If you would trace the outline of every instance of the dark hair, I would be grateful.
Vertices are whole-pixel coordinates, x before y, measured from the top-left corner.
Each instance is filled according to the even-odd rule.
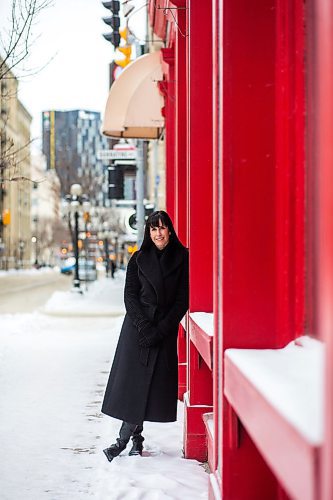
[[[169,229],[170,235],[169,244],[174,243],[178,246],[184,248],[177,235],[170,217],[165,211],[161,210],[156,211],[149,215],[146,221],[143,241],[141,245],[140,250],[146,250],[154,245],[154,244],[150,236],[150,227],[158,227],[160,222]]]

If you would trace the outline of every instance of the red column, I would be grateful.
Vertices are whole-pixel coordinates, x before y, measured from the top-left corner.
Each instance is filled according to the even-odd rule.
[[[213,299],[214,321],[214,336],[213,351],[214,355],[213,366],[213,397],[214,419],[214,441],[212,473],[215,473],[215,479],[221,492],[223,435],[223,415],[221,403],[223,399],[222,355],[223,335],[223,313],[222,309],[223,289],[223,261],[221,257],[223,253],[223,215],[222,206],[223,202],[222,163],[223,146],[222,135],[223,129],[222,125],[223,111],[222,105],[223,77],[223,67],[221,63],[223,31],[223,8],[219,0],[213,0],[212,27],[213,58],[212,62],[213,100],[213,191],[213,225],[217,230],[214,235],[213,254]],[[215,498],[211,488],[209,498]]]
[[[186,29],[186,1],[184,0],[177,11],[177,24],[175,38],[175,196],[175,222],[179,236],[182,242],[187,246],[187,160],[186,137],[187,124],[186,121]]]
[[[166,209],[173,221],[175,217],[175,153],[175,110],[174,101],[175,87],[174,83],[175,79],[174,68],[174,48],[169,48],[167,49],[161,49],[162,57],[162,65],[165,78],[159,85],[160,90],[163,94],[165,98],[165,121],[166,163]]]
[[[258,348],[277,347],[285,342],[290,331],[285,335],[277,329],[278,299],[282,293],[278,272],[285,272],[285,266],[295,252],[295,206],[290,206],[289,199],[295,188],[295,183],[285,185],[284,166],[277,172],[276,161],[283,158],[295,180],[295,166],[288,141],[294,129],[294,120],[290,126],[286,120],[290,110],[288,101],[284,102],[276,78],[280,70],[289,70],[284,63],[287,56],[279,36],[289,36],[285,31],[281,31],[278,22],[278,6],[275,0],[260,0],[250,5],[242,0],[229,0],[223,3],[223,38],[219,46],[220,55],[223,47],[222,66],[223,81],[221,87],[222,122],[217,127],[219,146],[223,152],[219,167],[219,178],[222,185],[222,193],[217,193],[219,217],[223,220],[223,282],[218,284],[218,292],[222,299],[222,322],[219,329],[218,378],[218,388],[223,384],[223,351],[230,347]],[[222,411],[222,421],[217,422],[218,427],[223,426],[223,448],[218,450],[222,486],[221,497],[227,499],[239,499],[278,498],[278,483],[225,398],[223,398]],[[283,252],[289,249],[290,253],[277,257],[281,231],[276,232],[282,222],[276,218],[287,212],[290,224],[284,233]],[[282,278],[293,284],[295,266],[288,266],[287,275]],[[288,190],[288,199],[284,199],[283,184]],[[287,93],[292,90],[289,79],[286,83]],[[278,110],[279,120],[276,113],[278,105],[283,108]],[[290,307],[294,313],[294,302]],[[296,291],[294,285],[290,293]]]
[[[212,215],[213,211],[212,188],[212,82],[211,78],[212,50],[211,38],[203,35],[203,28],[208,35],[211,31],[212,18],[211,2],[207,2],[203,9],[202,0],[192,0],[189,4],[188,43],[188,105],[187,109],[188,127],[187,141],[188,163],[188,239],[190,250],[190,272],[191,278],[190,311],[212,311],[213,290],[212,285],[212,250],[213,232]]]
[[[305,149],[304,145],[305,127],[304,36],[304,0],[295,0],[291,1],[280,0],[276,5],[277,28],[276,47],[276,202],[276,238],[275,242],[276,250],[277,282],[277,327],[278,337],[276,345],[283,347],[292,339],[303,334],[305,329],[304,308],[305,275],[304,270],[305,257],[304,246],[304,230],[305,216],[304,187]]]
[[[188,221],[187,229],[190,254],[190,312],[205,311],[210,313],[213,309],[212,260],[213,229],[212,213],[212,118],[211,39],[208,35],[211,31],[211,1],[203,5],[201,0],[191,0],[188,5],[187,50],[187,133]],[[212,400],[212,373],[197,350],[189,335],[188,344],[188,397],[185,403],[185,456],[191,458],[206,459],[206,438],[202,414],[211,410]]]
[[[318,232],[316,263],[318,274],[316,292],[319,333],[326,346],[325,383],[324,394],[325,402],[324,443],[322,457],[322,469],[321,500],[329,500],[333,499],[333,479],[332,475],[333,461],[333,215],[333,152],[332,145],[333,123],[333,33],[333,7],[332,2],[325,0],[318,0],[314,2],[315,8],[315,51],[309,71],[315,80],[314,105],[314,130],[315,164],[316,179],[318,188],[315,221]]]
[[[187,160],[186,137],[186,40],[186,0],[177,2],[181,8],[174,11],[178,29],[175,30],[175,97],[174,101],[175,105],[175,174],[174,178],[175,182],[175,218],[174,223],[180,240],[187,246]],[[186,332],[181,325],[179,332],[178,339],[178,352],[179,368],[178,397],[182,400],[186,389],[187,377]]]

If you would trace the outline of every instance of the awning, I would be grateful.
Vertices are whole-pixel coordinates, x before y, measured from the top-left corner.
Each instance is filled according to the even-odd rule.
[[[107,136],[114,137],[154,139],[160,136],[164,123],[164,119],[161,113],[161,109],[164,105],[163,98],[160,94],[156,83],[163,78],[159,51],[141,56],[128,65],[114,82],[111,87],[106,105],[102,127],[102,133]]]

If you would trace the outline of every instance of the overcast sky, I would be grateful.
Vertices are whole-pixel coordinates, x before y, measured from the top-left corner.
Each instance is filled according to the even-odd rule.
[[[108,65],[113,58],[113,46],[102,38],[102,33],[108,32],[108,26],[104,24],[101,18],[109,13],[102,5],[101,0],[54,0],[52,5],[46,9],[39,15],[38,20],[34,27],[34,37],[38,37],[33,45],[30,57],[26,64],[28,68],[39,68],[47,64],[47,66],[35,75],[21,78],[19,97],[33,117],[32,132],[33,137],[40,136],[41,130],[41,111],[51,109],[85,109],[103,112],[108,93]],[[131,24],[135,27],[137,36],[144,37],[144,9],[141,9],[132,15]],[[0,28],[2,32],[8,17],[11,0],[0,0]],[[140,6],[145,4],[145,0],[136,0],[133,4]]]

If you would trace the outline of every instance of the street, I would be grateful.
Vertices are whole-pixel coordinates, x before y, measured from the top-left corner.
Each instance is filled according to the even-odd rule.
[[[72,276],[61,275],[59,271],[42,270],[33,272],[4,273],[0,274],[0,314],[27,313],[32,312],[45,304],[55,290],[68,291],[72,285]]]

